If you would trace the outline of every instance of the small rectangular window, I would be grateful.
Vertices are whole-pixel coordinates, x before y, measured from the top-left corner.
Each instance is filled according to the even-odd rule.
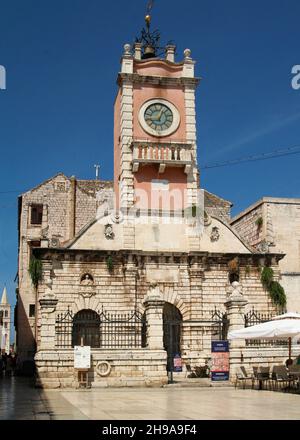
[[[34,225],[41,225],[42,223],[43,209],[43,205],[37,204],[35,204],[31,206],[31,224]]]
[[[35,317],[35,304],[30,304],[29,307],[29,317]]]

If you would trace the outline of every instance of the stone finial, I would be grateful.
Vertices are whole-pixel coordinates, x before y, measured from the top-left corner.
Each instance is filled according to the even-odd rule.
[[[175,61],[175,54],[176,46],[174,45],[167,45],[165,49],[166,49],[166,60],[174,63]]]
[[[231,292],[229,296],[230,301],[231,300],[237,299],[241,299],[245,298],[243,296],[242,287],[239,282],[235,281],[231,284]]]
[[[184,50],[184,56],[185,60],[191,60],[191,50],[187,48],[187,49]]]
[[[123,56],[126,57],[130,57],[132,56],[131,51],[131,45],[127,43],[127,44],[124,45],[124,52]]]
[[[141,60],[142,58],[142,44],[137,42],[136,44],[135,42],[134,49],[134,58],[137,60]]]

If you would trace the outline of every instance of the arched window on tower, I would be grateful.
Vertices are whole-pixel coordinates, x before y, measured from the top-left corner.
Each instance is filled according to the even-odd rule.
[[[5,318],[9,317],[8,316],[8,311],[6,309],[5,314]]]
[[[73,320],[72,337],[72,346],[81,345],[82,341],[84,346],[89,346],[92,348],[100,348],[100,319],[99,315],[95,312],[91,310],[82,310],[75,315]]]

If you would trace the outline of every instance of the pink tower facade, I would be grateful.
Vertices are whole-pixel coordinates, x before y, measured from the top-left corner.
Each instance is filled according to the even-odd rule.
[[[197,204],[198,173],[197,164],[195,91],[200,79],[194,77],[194,63],[187,48],[184,52],[184,61],[175,63],[175,46],[167,46],[165,58],[154,57],[142,59],[141,44],[137,42],[132,53],[130,45],[125,45],[118,80],[119,88],[115,103],[114,156],[114,186],[118,207],[125,211],[134,207],[143,210],[180,211]]]

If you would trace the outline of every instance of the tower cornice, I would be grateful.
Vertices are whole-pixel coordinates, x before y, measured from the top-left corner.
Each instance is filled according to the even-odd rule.
[[[124,83],[128,82],[134,84],[147,84],[163,86],[197,86],[200,82],[202,78],[175,77],[153,76],[144,75],[140,75],[136,73],[119,73],[117,83],[120,87]]]

